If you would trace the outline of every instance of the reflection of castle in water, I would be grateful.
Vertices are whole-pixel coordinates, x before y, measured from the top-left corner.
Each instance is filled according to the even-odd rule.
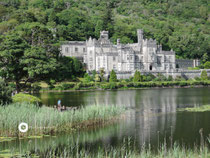
[[[125,122],[121,125],[121,129],[118,132],[118,137],[124,136],[128,134],[135,137],[137,142],[141,145],[145,142],[156,141],[158,136],[158,132],[163,135],[167,132],[172,133],[176,123],[176,116],[175,114],[177,105],[176,100],[177,90],[168,90],[163,91],[155,90],[143,90],[135,91],[137,90],[115,91],[105,91],[101,96],[101,92],[95,95],[95,103],[99,105],[102,104],[108,105],[112,104],[119,105],[124,105],[132,110],[128,112]]]

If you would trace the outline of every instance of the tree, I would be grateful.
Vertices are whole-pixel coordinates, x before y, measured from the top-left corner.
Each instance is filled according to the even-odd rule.
[[[201,73],[201,79],[204,80],[208,80],[208,78],[206,70],[203,70]]]
[[[79,76],[83,76],[84,72],[83,66],[81,62],[76,58],[74,56],[73,61],[74,74]]]
[[[96,83],[97,82],[100,82],[100,78],[99,74],[96,74],[94,79]]]
[[[54,70],[54,74],[53,72],[51,78],[54,78],[58,81],[66,80],[70,80],[74,79],[75,75],[74,77],[74,72],[73,59],[70,57],[60,56],[58,59],[58,66],[56,70],[55,72]]]
[[[12,88],[8,86],[8,85],[4,80],[0,78],[0,105],[3,104],[9,103],[13,100],[11,98]]]
[[[141,75],[139,71],[137,70],[136,70],[134,75],[133,82],[140,82],[141,80]]]
[[[0,71],[1,77],[5,79],[7,81],[14,81],[16,84],[16,90],[19,91],[20,91],[20,84],[23,78],[24,79],[26,76],[28,71],[24,70],[24,65],[21,63],[23,59],[24,53],[27,48],[29,48],[29,45],[18,35],[14,33],[15,34],[10,34],[2,37],[1,39],[0,52]]]
[[[91,80],[91,76],[87,73],[85,73],[84,78],[85,83],[86,82],[90,82]]]
[[[19,35],[14,33],[13,35],[9,34],[5,36],[2,37],[2,42],[0,46],[0,68],[1,66],[0,73],[1,75],[5,80],[15,82],[16,86],[16,90],[19,92],[22,88],[26,87],[27,84],[43,80],[47,80],[52,72],[56,70],[57,66],[57,61],[55,55],[46,48],[35,46],[30,47],[25,40],[22,39]]]
[[[97,73],[96,70],[93,70],[92,73],[92,79],[95,80],[95,77]]]
[[[209,58],[207,53],[204,53],[203,57],[202,55],[202,62],[205,63],[208,61],[208,57]]]
[[[113,70],[112,70],[110,75],[109,82],[117,82],[117,76],[115,71]]]
[[[208,62],[205,62],[204,67],[206,69],[210,69],[210,61],[206,61]]]
[[[24,54],[23,59],[21,62],[22,65],[24,65],[23,71],[27,71],[26,81],[29,82],[33,82],[42,81],[46,80],[48,75],[56,70],[57,66],[58,66],[56,58],[54,57],[48,52],[43,48],[39,47],[32,47],[28,49],[27,49]]]
[[[100,71],[100,75],[101,81],[104,81],[104,75],[105,73],[104,68],[101,68]]]

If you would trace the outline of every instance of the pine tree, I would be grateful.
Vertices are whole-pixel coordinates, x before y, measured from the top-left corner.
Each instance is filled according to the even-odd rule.
[[[109,82],[117,82],[117,78],[116,73],[114,70],[112,70],[110,76]]]
[[[201,79],[203,80],[207,80],[208,78],[206,70],[203,70],[201,73]]]
[[[137,70],[136,70],[134,75],[133,82],[140,82],[141,80],[141,75],[139,71]]]

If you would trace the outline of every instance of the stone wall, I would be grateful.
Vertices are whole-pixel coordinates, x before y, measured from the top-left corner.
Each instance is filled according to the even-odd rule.
[[[162,74],[167,77],[170,76],[172,76],[173,78],[177,78],[175,77],[180,76],[186,79],[194,78],[196,77],[200,77],[201,75],[201,71],[202,73],[203,69],[199,70],[187,70],[175,69],[177,70],[169,71],[140,71],[142,75],[145,75],[152,74],[156,76],[157,76],[158,73]],[[135,72],[116,72],[118,80],[119,79],[128,79],[129,77],[133,77]],[[206,69],[205,71],[207,71],[207,75],[210,76],[210,69]],[[103,76],[106,78],[108,78],[109,74],[107,73]]]
[[[200,65],[200,61],[196,59],[192,60],[190,59],[176,59],[175,63],[176,61],[176,68],[183,69],[188,69],[188,67],[196,67]]]

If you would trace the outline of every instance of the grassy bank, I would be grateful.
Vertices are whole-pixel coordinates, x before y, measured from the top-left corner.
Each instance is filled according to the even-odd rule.
[[[210,105],[203,105],[203,106],[188,108],[182,108],[178,109],[178,111],[182,111],[195,112],[201,112],[210,111]]]
[[[190,149],[186,149],[183,147],[176,145],[174,145],[174,147],[167,149],[166,146],[162,145],[160,149],[156,152],[152,151],[149,147],[149,149],[142,148],[140,151],[136,150],[131,150],[127,148],[123,143],[120,148],[112,148],[112,147],[105,149],[100,149],[94,154],[83,149],[84,150],[76,150],[75,152],[75,146],[72,146],[68,148],[58,152],[52,151],[48,152],[47,155],[49,157],[55,157],[59,155],[59,157],[69,157],[67,158],[74,157],[80,157],[93,158],[91,157],[100,158],[127,158],[153,158],[151,157],[158,158],[206,158],[210,157],[210,153],[208,148],[206,147],[201,148],[203,149],[198,148]]]
[[[186,148],[182,146],[174,144],[173,147],[169,148],[165,145],[161,145],[160,148],[155,151],[150,148],[143,147],[140,149],[134,149],[130,147],[131,146],[124,143],[122,143],[119,147],[115,147],[109,146],[105,148],[101,148],[93,150],[83,148],[75,142],[76,143],[70,143],[72,144],[64,148],[50,149],[43,153],[37,152],[26,152],[28,153],[23,156],[29,156],[33,155],[39,157],[39,156],[51,158],[59,157],[68,158],[74,157],[77,158],[85,157],[86,158],[139,158],[190,158],[209,158],[210,156],[210,152],[208,147],[207,146],[199,147],[195,147],[192,149]],[[5,151],[2,155],[0,152],[0,156],[4,156],[7,155],[8,157],[17,156],[21,156],[22,154],[18,153],[14,154],[15,153]]]
[[[68,111],[60,112],[52,108],[46,107],[45,106],[41,107],[37,107],[36,105],[24,103],[17,103],[6,106],[0,106],[0,136],[3,137],[25,136],[42,135],[52,134],[60,132],[72,131],[85,128],[89,128],[92,126],[108,124],[118,119],[116,118],[125,111],[124,109],[116,106],[95,106],[97,105],[87,106],[82,108],[74,111]],[[18,129],[18,125],[22,122],[28,123],[29,129],[27,133],[20,133]]]
[[[22,156],[27,157],[31,157],[31,156],[55,158],[55,157],[72,158],[72,157],[79,158],[83,157],[90,158],[132,158],[153,158],[151,157],[158,158],[210,158],[210,152],[209,148],[210,138],[204,140],[203,137],[200,145],[194,145],[194,147],[189,147],[182,145],[177,144],[179,143],[172,143],[167,144],[166,142],[156,147],[151,148],[151,145],[145,143],[138,147],[132,142],[130,138],[126,138],[119,144],[113,146],[109,145],[105,146],[99,143],[98,146],[92,146],[90,142],[88,141],[83,142],[83,140],[79,135],[75,136],[72,136],[69,140],[69,136],[63,138],[56,143],[52,140],[46,144],[46,142],[38,141],[31,143],[29,147],[27,142],[25,147],[21,145],[21,143],[18,144],[19,146],[17,150],[11,148],[7,150],[0,150],[0,157],[20,157]],[[85,143],[90,143],[90,146],[89,146]],[[94,142],[98,142],[95,139]],[[23,150],[18,150],[21,148]]]
[[[209,86],[210,84],[210,80],[202,81],[189,80],[187,81],[159,81],[139,82],[124,82],[126,81],[118,82],[90,82],[86,83],[82,82],[64,82],[58,83],[52,87],[48,86],[47,84],[41,83],[39,88],[35,88],[39,91],[53,91],[72,90],[103,90],[122,89],[133,89],[142,88],[161,87],[186,87],[205,86]]]

